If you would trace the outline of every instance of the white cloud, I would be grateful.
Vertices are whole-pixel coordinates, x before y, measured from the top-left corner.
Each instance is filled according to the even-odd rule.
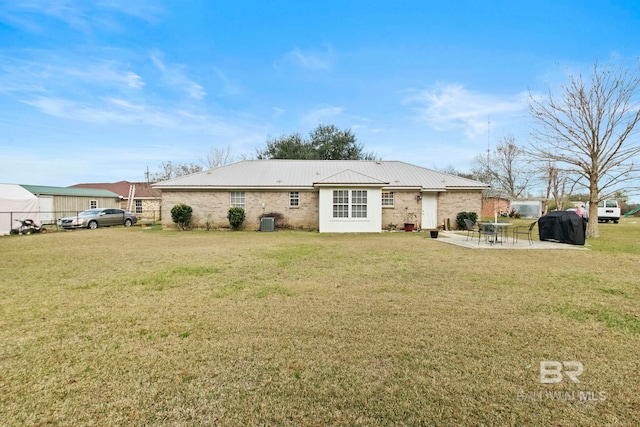
[[[74,77],[77,84],[77,78],[87,82],[91,83],[114,84],[128,88],[137,89],[141,89],[145,84],[141,76],[133,72],[129,71],[118,70],[119,66],[118,64],[102,63],[104,64],[90,65],[86,69],[80,68],[55,68],[56,73]]]
[[[238,135],[244,132],[244,126],[219,117],[203,114],[198,114],[190,111],[179,109],[175,110],[158,108],[138,103],[133,103],[124,99],[112,97],[108,97],[96,102],[80,102],[67,99],[41,96],[31,100],[25,100],[21,102],[36,108],[45,114],[59,118],[92,124],[117,126],[122,125],[142,125],[188,132],[197,132],[209,135],[224,136]]]
[[[123,99],[113,98],[107,98],[106,101],[111,104],[121,108],[133,111],[142,111],[144,110],[144,106],[131,103],[128,101]]]
[[[144,82],[140,76],[132,72],[126,72],[122,77],[122,81],[129,87],[138,89],[143,87],[144,86]]]
[[[176,120],[169,114],[153,110],[140,106],[136,106],[125,101],[111,98],[107,99],[104,105],[94,105],[61,98],[39,97],[33,100],[22,101],[48,115],[60,118],[98,124],[145,124],[163,127],[173,127],[177,125]]]
[[[418,113],[417,119],[440,131],[445,131],[455,129],[463,129],[469,138],[474,138],[479,135],[487,132],[488,122],[498,117],[503,119],[512,117],[522,113],[527,107],[527,94],[521,93],[505,97],[471,91],[461,85],[455,84],[442,85],[438,84],[434,89],[419,91],[407,96],[402,100],[404,105],[414,105]]]
[[[228,77],[223,71],[218,68],[213,68],[216,76],[220,82],[222,86],[222,91],[227,95],[235,96],[243,94],[243,88],[237,83]]]
[[[304,124],[308,126],[316,126],[320,123],[324,122],[328,119],[332,119],[339,116],[343,113],[344,109],[345,108],[333,106],[328,106],[310,111],[304,115],[301,119]]]
[[[180,91],[184,91],[192,98],[200,100],[204,98],[207,93],[201,85],[193,81],[186,76],[185,70],[185,66],[177,64],[166,64],[161,57],[161,53],[155,53],[151,55],[151,60],[155,65],[163,74],[164,81],[170,86]]]
[[[163,8],[158,5],[158,0],[137,0],[133,1],[129,0],[103,0],[96,3],[97,7],[106,10],[111,10],[135,17],[148,22],[156,22],[160,16],[164,14]]]
[[[276,119],[282,116],[285,112],[285,110],[281,108],[277,107],[272,107],[272,111],[273,113],[271,117],[272,119]]]
[[[124,65],[111,61],[92,61],[84,58],[79,60],[74,57],[64,57],[50,56],[46,52],[32,51],[29,56],[22,59],[6,56],[0,56],[0,91],[6,91],[30,93],[38,92],[57,93],[63,93],[67,96],[72,93],[79,92],[86,93],[88,88],[95,88],[96,86],[107,87],[111,90],[121,91],[131,89],[137,90],[143,88],[145,83],[142,77],[136,73],[126,69]]]
[[[115,14],[122,14],[131,16],[147,22],[156,22],[165,11],[152,0],[105,0],[97,2],[81,0],[12,0],[2,4],[0,14],[0,21],[4,22],[15,27],[24,29],[30,32],[40,33],[46,31],[43,27],[40,16],[44,15],[65,23],[70,29],[87,34],[91,34],[96,30],[105,30],[111,32],[120,32],[125,30],[118,22]]]
[[[298,48],[296,48],[284,54],[284,59],[288,62],[305,69],[312,70],[329,70],[333,67],[334,57],[332,50],[329,47],[325,52],[315,51],[303,51]]]

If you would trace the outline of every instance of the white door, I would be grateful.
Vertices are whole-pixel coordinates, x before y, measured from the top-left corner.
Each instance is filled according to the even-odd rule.
[[[38,196],[38,205],[39,219],[41,224],[54,224],[53,200],[53,196]]]
[[[428,229],[437,228],[437,193],[422,193],[422,220],[421,229]]]

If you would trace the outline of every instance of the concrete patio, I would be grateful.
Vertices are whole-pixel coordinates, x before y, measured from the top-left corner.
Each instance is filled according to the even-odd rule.
[[[467,232],[445,231],[440,231],[437,240],[441,242],[471,249],[508,250],[547,250],[551,249],[562,250],[589,250],[587,245],[574,245],[549,241],[542,241],[538,240],[538,236],[534,235],[533,244],[530,244],[526,237],[523,240],[522,236],[515,244],[511,236],[503,243],[490,244],[481,239],[479,243],[477,234],[472,238],[467,239]]]

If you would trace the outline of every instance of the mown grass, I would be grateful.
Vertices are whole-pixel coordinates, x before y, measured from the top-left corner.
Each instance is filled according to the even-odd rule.
[[[588,241],[590,251],[493,251],[469,250],[430,239],[427,233],[387,233],[372,235],[329,235],[299,232],[182,232],[119,228],[0,238],[0,412],[3,425],[512,425],[640,425],[640,285],[640,223],[629,220],[601,226],[601,239]],[[578,383],[540,384],[539,365],[542,360],[579,361],[586,367]]]

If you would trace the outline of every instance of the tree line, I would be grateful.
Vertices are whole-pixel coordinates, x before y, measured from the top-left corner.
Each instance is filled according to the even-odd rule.
[[[451,167],[442,171],[485,182],[491,186],[486,196],[504,197],[513,200],[531,197],[534,189],[543,188],[545,200],[554,202],[557,208],[562,209],[564,200],[576,194],[584,196],[590,204],[589,217],[597,218],[597,202],[605,198],[622,198],[640,191],[638,159],[640,144],[637,137],[637,125],[640,120],[640,65],[630,68],[611,63],[602,65],[596,61],[587,75],[579,74],[570,75],[566,84],[562,85],[558,93],[549,92],[543,96],[529,95],[529,111],[533,125],[530,142],[520,144],[512,135],[502,136],[494,150],[475,156],[471,172],[460,172]],[[256,149],[255,159],[358,160],[379,159],[375,153],[365,151],[350,129],[342,130],[333,125],[319,125],[306,136],[296,133],[268,139],[264,147]],[[248,157],[236,158],[229,147],[224,149],[214,148],[198,163],[184,164],[162,163],[158,172],[147,175],[150,181],[161,181],[219,166]],[[597,221],[588,221],[587,237],[597,237],[599,233]]]

